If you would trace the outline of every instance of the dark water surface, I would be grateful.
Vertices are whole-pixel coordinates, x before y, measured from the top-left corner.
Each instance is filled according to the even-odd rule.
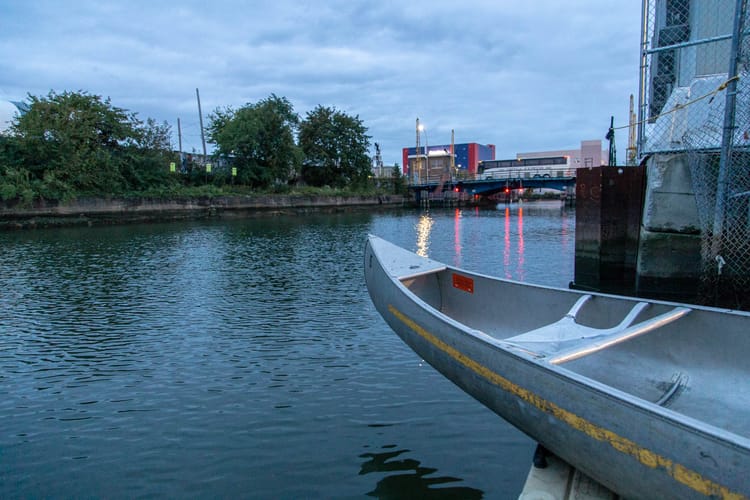
[[[481,272],[536,283],[565,286],[573,277],[574,214],[557,203],[537,203],[483,210],[400,211],[110,227],[56,229],[0,233],[0,498],[60,497],[445,498],[516,498],[528,471],[535,444],[424,364],[387,326],[370,303],[361,269],[365,235],[374,233],[433,258]]]

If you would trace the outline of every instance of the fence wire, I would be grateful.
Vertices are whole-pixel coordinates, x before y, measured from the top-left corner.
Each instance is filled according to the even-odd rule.
[[[700,292],[702,303],[750,310],[750,67],[747,62],[750,51],[750,25],[747,14],[747,0],[644,0],[643,50],[638,142],[640,156],[656,153],[684,155],[689,165],[700,225],[702,268]]]

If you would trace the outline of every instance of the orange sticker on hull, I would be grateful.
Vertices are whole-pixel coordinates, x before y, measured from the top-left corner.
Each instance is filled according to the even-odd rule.
[[[452,281],[453,287],[464,291],[473,294],[474,292],[474,279],[454,273],[452,276]]]

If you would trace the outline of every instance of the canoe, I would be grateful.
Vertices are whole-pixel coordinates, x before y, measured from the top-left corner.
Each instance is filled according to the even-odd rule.
[[[444,376],[561,459],[619,495],[628,498],[748,498],[750,494],[750,313],[531,285],[465,271],[404,250],[376,236],[368,236],[364,258],[365,279],[372,301],[389,326],[421,357]]]

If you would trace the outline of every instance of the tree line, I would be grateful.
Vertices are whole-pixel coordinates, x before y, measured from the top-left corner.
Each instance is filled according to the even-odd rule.
[[[172,148],[172,129],[166,122],[158,123],[152,119],[141,121],[136,114],[113,105],[109,99],[82,91],[57,93],[53,91],[42,97],[28,95],[28,111],[15,117],[7,134],[0,137],[0,199],[30,201],[36,198],[62,200],[85,195],[95,196],[150,192],[175,193],[186,187],[207,185],[284,192],[297,185],[364,190],[368,189],[371,166],[369,155],[370,139],[362,120],[334,108],[319,105],[300,119],[288,99],[273,94],[262,100],[235,109],[231,107],[218,108],[210,114],[206,130],[209,142],[214,145],[213,167],[209,173],[204,162],[186,161]]]

